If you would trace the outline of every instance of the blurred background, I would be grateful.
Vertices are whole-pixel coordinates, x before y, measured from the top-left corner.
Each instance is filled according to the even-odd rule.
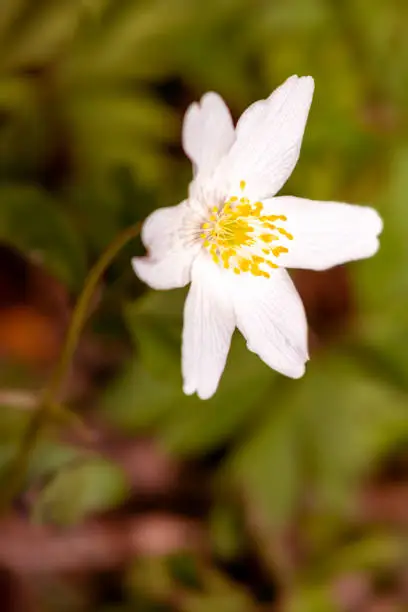
[[[408,42],[408,4],[402,0],[0,0],[0,540],[0,599],[3,612],[396,612],[408,610]],[[381,252],[373,259],[321,273],[297,272],[292,275],[308,311],[312,360],[302,381],[288,380],[265,367],[236,336],[219,392],[208,402],[185,396],[181,392],[180,337],[184,291],[151,292],[131,273],[130,256],[144,251],[137,240],[120,252],[94,295],[72,367],[65,379],[59,400],[82,418],[83,428],[68,422],[46,422],[15,472],[9,464],[19,452],[59,354],[75,302],[87,272],[116,234],[158,208],[184,199],[192,170],[180,147],[181,120],[186,107],[210,89],[223,95],[236,119],[253,100],[264,98],[291,74],[314,75],[316,90],[300,161],[284,192],[310,198],[368,203],[379,209],[385,221]]]

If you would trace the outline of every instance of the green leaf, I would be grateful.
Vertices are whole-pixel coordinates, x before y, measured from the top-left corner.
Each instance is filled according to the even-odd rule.
[[[338,612],[339,609],[331,587],[340,576],[368,574],[372,572],[385,572],[386,575],[403,565],[406,557],[406,538],[377,531],[367,535],[355,542],[338,547],[328,555],[323,553],[320,558],[320,572],[316,563],[312,567],[307,567],[301,584],[293,589],[288,606],[289,612],[327,612],[331,611]],[[315,584],[317,575],[319,576],[319,584]]]
[[[91,458],[84,461],[71,465],[59,471],[41,493],[34,509],[34,517],[41,522],[54,522],[60,524],[70,524],[77,523],[88,515],[97,512],[102,512],[117,506],[124,501],[128,493],[128,485],[123,473],[117,466],[101,458]]]
[[[125,315],[129,330],[136,343],[141,356],[141,360],[145,368],[162,380],[174,381],[178,373],[181,380],[180,367],[180,356],[182,317],[184,301],[186,296],[186,290],[174,290],[165,292],[151,291],[138,300],[126,307]]]
[[[73,290],[77,290],[81,285],[85,275],[85,254],[78,234],[57,202],[44,192],[34,187],[23,187],[17,186],[0,186],[0,240],[16,247],[30,258],[41,264]]]
[[[26,433],[34,408],[30,410],[5,406],[0,406],[0,472],[2,479],[2,484],[7,487],[11,465],[16,459],[20,451],[23,438]],[[49,477],[51,473],[64,467],[81,457],[83,453],[80,449],[61,443],[57,443],[47,439],[40,439],[30,455],[27,472],[24,476],[28,483]]]
[[[131,0],[110,3],[101,18],[90,28],[83,28],[82,34],[69,57],[65,68],[71,83],[104,82],[121,80],[128,78],[152,79],[168,74],[174,67],[173,44],[183,36],[183,28],[190,23],[189,6],[179,0],[173,1],[170,12],[166,0],[156,0],[149,2],[135,2]]]
[[[4,38],[17,18],[18,18],[27,0],[3,0],[0,4],[0,38]]]
[[[328,10],[324,1],[320,0],[289,0],[284,4],[267,4],[263,16],[264,18],[258,27],[258,34],[260,29],[261,36],[269,35],[271,28],[279,32],[283,30],[287,31],[292,29],[296,31],[307,29],[312,30],[319,25],[326,25],[328,20]]]
[[[140,90],[132,92],[129,87],[95,86],[86,82],[85,86],[73,86],[67,93],[64,103],[64,111],[71,128],[75,154],[80,163],[80,170],[86,180],[89,180],[89,173],[100,175],[101,171],[112,170],[119,166],[125,166],[132,169],[145,185],[152,181],[156,186],[160,178],[164,179],[168,170],[169,159],[164,152],[169,142],[174,142],[178,137],[179,128],[173,111],[154,97]]]
[[[45,439],[39,442],[33,452],[30,458],[30,463],[27,476],[29,481],[37,481],[43,478],[48,478],[63,469],[69,468],[76,461],[83,459],[85,453],[79,448]]]
[[[303,588],[297,588],[290,594],[288,604],[288,612],[339,612],[338,607],[334,600],[334,597],[329,585],[323,584],[325,585],[308,585]]]
[[[408,212],[406,204],[406,196],[408,188],[408,147],[401,147],[395,151],[392,160],[390,180],[384,193],[380,199],[380,211],[384,219],[384,230],[380,239],[381,249],[374,259],[361,266],[359,275],[357,277],[359,292],[364,302],[374,310],[388,314],[388,308],[393,302],[406,301],[408,297],[408,280],[405,271],[408,265],[408,245],[405,228],[408,221]]]
[[[97,144],[101,141],[96,138],[108,140],[113,145],[118,139],[145,140],[160,142],[173,141],[178,134],[178,126],[172,111],[153,97],[142,93],[130,94],[125,91],[113,91],[109,88],[99,89],[92,89],[88,87],[82,90],[75,90],[75,97],[67,103],[70,118],[74,121],[74,128],[88,138],[92,137]]]
[[[7,76],[3,75],[0,79],[0,108],[9,112],[17,111],[25,113],[27,108],[34,104],[34,93],[32,85],[28,79],[20,76]]]
[[[161,423],[166,416],[173,411],[181,394],[174,384],[156,377],[140,363],[139,359],[135,359],[126,365],[124,370],[115,381],[108,386],[102,400],[101,410],[106,419],[125,430],[133,432],[151,430]]]
[[[227,463],[227,474],[229,470],[234,480],[249,494],[250,498],[255,505],[259,504],[270,526],[279,527],[286,523],[293,512],[299,491],[301,464],[301,457],[299,453],[297,423],[298,416],[290,401],[275,396],[271,406],[270,413],[264,418],[249,432],[249,436],[233,454]]]
[[[193,591],[185,593],[184,609],[189,612],[206,612],[209,610],[216,612],[247,612],[255,610],[255,605],[251,597],[244,587],[226,578],[225,575],[210,567],[206,568],[204,567],[202,572],[203,592],[197,593]]]
[[[352,355],[333,352],[320,360],[315,359],[309,366],[307,375],[297,386],[290,405],[299,415],[300,444],[304,458],[302,475],[314,484],[316,504],[337,513],[344,511],[352,501],[352,493],[362,477],[383,456],[401,443],[408,432],[405,396],[374,375],[366,371]]]
[[[153,556],[137,560],[129,569],[126,582],[131,593],[137,595],[141,592],[153,600],[160,601],[165,601],[173,591],[175,584],[167,566],[165,558],[161,557]]]
[[[408,245],[405,228],[408,221],[408,212],[406,204],[406,195],[408,188],[408,147],[399,147],[393,155],[389,183],[380,200],[380,211],[384,219],[384,231],[380,238],[380,250],[372,260],[363,263],[355,269],[356,286],[359,296],[359,301],[364,314],[359,321],[359,334],[368,350],[379,355],[384,363],[383,376],[389,379],[391,385],[398,377],[401,381],[401,386],[407,388],[405,384],[408,376],[408,354],[405,341],[408,331],[408,310],[406,306],[408,299],[408,281],[406,271],[408,264]]]
[[[30,415],[29,411],[21,410],[5,405],[0,405],[0,474],[1,482],[7,486],[7,482],[5,480],[8,476],[8,472],[10,465],[18,450],[19,444],[28,422]]]
[[[329,570],[335,574],[365,571],[388,571],[393,567],[397,567],[405,562],[407,546],[408,541],[406,537],[399,537],[388,533],[374,532],[357,541],[340,548],[328,563]]]
[[[52,59],[56,53],[61,52],[65,44],[70,41],[78,25],[81,6],[77,0],[37,0],[35,7],[28,6],[22,17],[15,23],[6,40],[2,53],[2,61],[7,67],[15,69],[24,66],[38,66]]]
[[[333,352],[312,359],[305,377],[298,381],[283,381],[281,393],[272,393],[274,401],[268,414],[261,414],[241,446],[232,454],[226,465],[235,480],[249,493],[250,499],[259,504],[269,523],[279,526],[288,520],[302,492],[302,483],[308,483],[308,488],[314,492],[315,507],[338,515],[344,513],[352,501],[351,493],[364,475],[380,458],[399,446],[407,436],[408,430],[405,395],[363,369],[353,355]]]
[[[212,509],[210,517],[210,534],[213,547],[219,557],[225,560],[231,560],[237,557],[243,548],[243,534],[244,528],[243,521],[236,503],[229,503],[225,501],[216,504]]]

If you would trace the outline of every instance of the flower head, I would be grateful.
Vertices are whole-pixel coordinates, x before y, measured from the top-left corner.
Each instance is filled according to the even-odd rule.
[[[185,394],[197,393],[203,399],[210,397],[216,390],[225,365],[233,331],[237,326],[246,339],[248,348],[272,368],[292,378],[302,377],[308,359],[306,318],[302,302],[285,268],[302,268],[321,270],[349,261],[371,256],[378,250],[378,236],[383,228],[381,218],[372,208],[333,202],[320,202],[288,196],[275,196],[291,174],[297,162],[314,88],[313,78],[292,76],[265,100],[254,103],[241,116],[235,129],[227,106],[216,93],[206,93],[200,103],[191,104],[185,115],[183,129],[183,148],[193,164],[194,176],[189,188],[188,199],[176,206],[157,210],[148,217],[142,229],[142,239],[148,251],[148,256],[131,260],[135,271],[142,280],[155,289],[170,289],[191,284],[185,306],[182,351],[182,365]]]

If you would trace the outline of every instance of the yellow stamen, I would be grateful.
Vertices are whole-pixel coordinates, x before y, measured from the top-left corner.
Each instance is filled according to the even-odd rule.
[[[287,232],[285,229],[281,228],[277,228],[278,232],[286,237],[290,240],[293,240],[293,235]]]
[[[293,236],[283,228],[273,224],[277,221],[285,222],[287,218],[283,215],[263,215],[264,204],[259,201],[252,203],[249,198],[233,195],[224,202],[224,206],[213,206],[207,219],[201,226],[200,237],[203,241],[203,245],[209,252],[214,263],[221,265],[226,269],[232,269],[234,274],[249,273],[258,277],[269,278],[270,274],[265,268],[274,269],[279,267],[270,257],[278,258],[282,254],[288,252],[288,248],[279,244],[274,247],[267,246],[274,242],[279,242],[283,237],[289,240],[293,240]],[[246,185],[245,181],[240,181],[240,189],[244,190]]]

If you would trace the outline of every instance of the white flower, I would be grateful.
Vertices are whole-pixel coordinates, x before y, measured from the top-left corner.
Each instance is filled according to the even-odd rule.
[[[149,256],[132,259],[134,270],[143,281],[155,289],[170,289],[191,284],[185,306],[182,348],[182,366],[185,394],[197,393],[202,400],[211,397],[216,390],[225,365],[233,332],[236,326],[247,340],[247,346],[272,368],[292,378],[302,377],[308,359],[306,318],[301,300],[285,268],[301,268],[321,270],[349,261],[372,256],[378,249],[378,237],[382,228],[381,217],[371,208],[332,202],[320,202],[289,196],[274,197],[292,173],[297,162],[314,88],[313,78],[292,76],[266,99],[254,103],[242,115],[235,129],[227,106],[216,93],[206,93],[200,103],[191,105],[185,114],[182,137],[184,150],[193,163],[194,177],[190,185],[188,199],[176,206],[157,210],[148,217],[142,229],[142,238]]]

